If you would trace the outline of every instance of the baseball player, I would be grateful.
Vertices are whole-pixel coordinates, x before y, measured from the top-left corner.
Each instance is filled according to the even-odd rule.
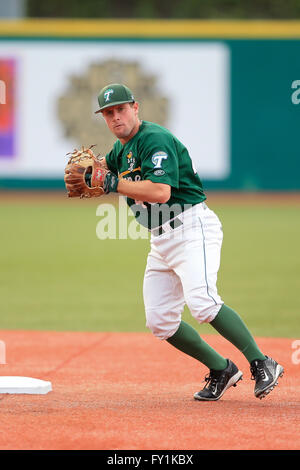
[[[98,97],[99,109],[95,113],[101,113],[109,129],[117,138],[112,150],[102,159],[101,164],[106,171],[103,187],[105,194],[112,192],[125,196],[138,222],[147,227],[151,234],[150,239],[151,249],[148,256],[144,279],[143,292],[147,326],[157,338],[164,340],[179,350],[204,364],[210,370],[205,378],[206,383],[203,389],[193,395],[196,400],[216,401],[221,398],[225,391],[242,379],[243,374],[230,359],[225,358],[203,340],[195,329],[181,319],[185,303],[198,323],[207,322],[220,334],[235,346],[248,360],[252,377],[255,382],[254,393],[257,398],[264,398],[277,384],[278,378],[283,375],[283,367],[260,350],[252,335],[239,315],[223,302],[217,291],[217,279],[223,235],[220,221],[216,214],[208,207],[200,178],[195,170],[187,148],[167,129],[154,123],[139,120],[139,103],[135,101],[133,93],[124,84],[109,84],[101,90]]]

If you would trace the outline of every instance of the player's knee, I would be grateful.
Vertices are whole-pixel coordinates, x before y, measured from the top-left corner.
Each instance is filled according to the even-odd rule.
[[[174,335],[179,326],[180,322],[180,318],[176,319],[171,319],[171,316],[167,319],[157,311],[146,311],[146,327],[149,328],[152,333],[158,338],[162,340],[165,340]]]
[[[188,307],[193,317],[200,323],[209,323],[213,321],[217,315],[223,303],[220,299],[209,298],[201,301],[197,298],[192,298],[187,303]]]

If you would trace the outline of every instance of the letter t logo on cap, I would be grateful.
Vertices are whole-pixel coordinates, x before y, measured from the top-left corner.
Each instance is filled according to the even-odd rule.
[[[107,90],[104,94],[105,100],[105,102],[108,102],[110,99],[110,94],[114,93],[114,90],[112,89]]]

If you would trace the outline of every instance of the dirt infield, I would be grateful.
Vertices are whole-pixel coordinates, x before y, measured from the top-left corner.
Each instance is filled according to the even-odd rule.
[[[6,365],[0,365],[0,375],[19,375],[39,378],[52,381],[53,391],[45,395],[0,395],[0,450],[164,450],[169,449],[218,450],[295,450],[300,448],[300,364],[292,364],[292,339],[257,338],[258,343],[264,352],[276,358],[285,367],[285,374],[273,392],[263,400],[256,399],[253,394],[254,383],[251,379],[248,364],[240,352],[218,335],[202,335],[209,343],[224,355],[235,361],[244,373],[244,378],[236,388],[230,388],[219,402],[198,402],[193,399],[193,393],[203,387],[202,379],[207,372],[206,368],[193,359],[180,353],[168,344],[155,338],[149,333],[83,333],[23,331],[0,331],[0,338],[6,345]]]

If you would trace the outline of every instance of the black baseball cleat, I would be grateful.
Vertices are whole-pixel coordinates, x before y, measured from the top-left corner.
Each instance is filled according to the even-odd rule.
[[[237,381],[242,380],[243,374],[231,360],[227,359],[228,364],[226,368],[220,371],[216,370],[210,369],[210,373],[205,378],[206,384],[202,390],[194,394],[194,399],[202,401],[215,401],[220,399],[227,389],[232,386],[236,386]]]
[[[283,376],[284,368],[274,360],[266,356],[266,360],[255,360],[251,362],[250,367],[251,375],[252,373],[251,379],[256,381],[254,391],[255,397],[262,399],[271,392],[278,383],[278,378]]]

